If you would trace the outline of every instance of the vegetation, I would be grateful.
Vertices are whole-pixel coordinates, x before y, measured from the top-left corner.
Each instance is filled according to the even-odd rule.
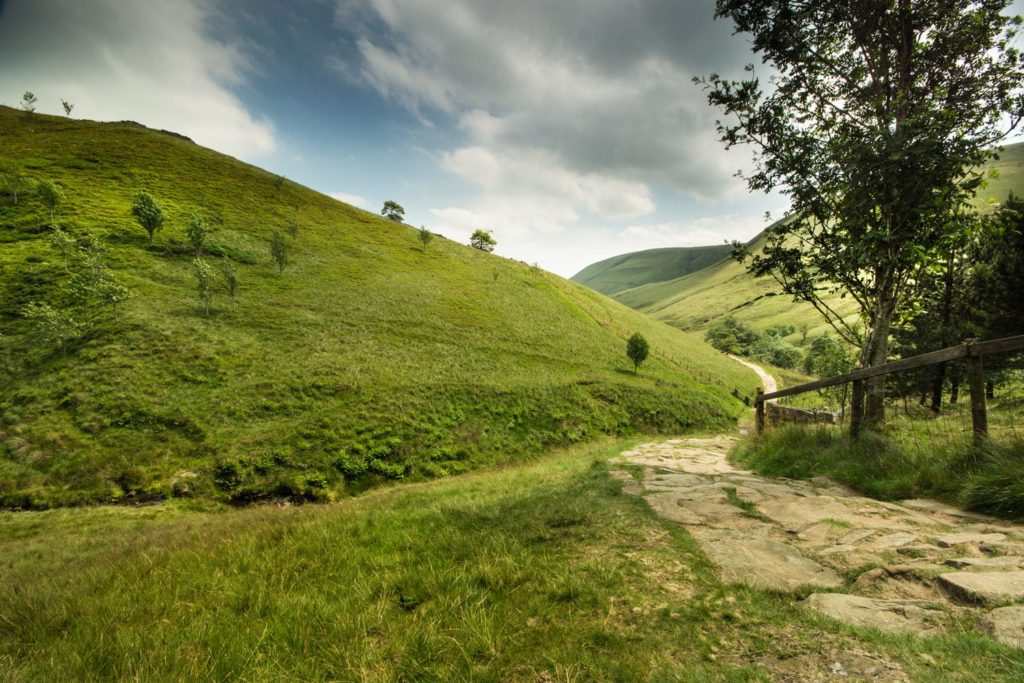
[[[62,99],[61,101],[62,107],[64,111],[66,116],[71,117],[74,108],[74,104],[71,103],[66,100]]]
[[[620,255],[591,264],[575,275],[571,279],[607,295],[613,295],[629,289],[650,283],[672,280],[697,271],[728,258],[731,252],[730,244],[700,247],[680,247],[653,249]]]
[[[38,99],[35,94],[30,91],[26,91],[23,95],[21,101],[21,107],[24,112],[29,115],[33,114],[35,112],[38,101]]]
[[[164,505],[0,515],[0,583],[17,589],[0,591],[0,678],[7,680],[192,680],[555,681],[758,681],[787,677],[791,662],[811,660],[824,677],[840,652],[856,651],[915,680],[1019,681],[1024,672],[1024,654],[964,628],[940,638],[911,639],[841,626],[799,607],[790,596],[722,585],[692,539],[676,525],[659,520],[639,498],[623,495],[607,474],[605,459],[627,445],[615,443],[571,450],[527,464],[422,485],[397,487],[336,505],[283,508],[264,506],[213,514]]]
[[[381,211],[381,215],[391,221],[400,223],[403,222],[405,211],[403,207],[394,201],[386,200]]]
[[[768,328],[763,334],[732,317],[726,317],[709,328],[705,334],[705,340],[718,350],[728,353],[756,358],[780,368],[791,369],[798,366],[803,356],[799,349],[784,340],[797,331],[793,325],[778,325]]]
[[[204,315],[209,316],[214,295],[214,286],[213,282],[214,272],[212,267],[204,260],[199,255],[193,259],[192,264],[196,285],[196,293],[203,310]]]
[[[289,262],[289,254],[288,245],[283,235],[275,230],[271,235],[269,247],[271,257],[277,268],[278,273],[282,275]]]
[[[640,366],[645,362],[648,357],[650,349],[647,341],[640,333],[634,333],[627,342],[626,349],[626,355],[634,365],[634,374],[638,374]]]
[[[196,257],[201,257],[209,235],[209,229],[206,222],[203,217],[198,214],[193,214],[190,218],[186,233],[187,237]]]
[[[421,248],[425,254],[428,246],[430,244],[434,237],[433,233],[428,230],[425,226],[422,226],[418,231],[417,236],[421,244]]]
[[[30,124],[16,110],[0,108],[1,155],[24,166],[34,178],[50,178],[66,191],[60,222],[67,235],[104,251],[99,293],[119,283],[131,298],[81,309],[91,329],[66,337],[64,352],[35,338],[35,324],[21,315],[29,302],[47,303],[56,311],[76,311],[69,289],[78,261],[66,273],[63,254],[51,246],[46,211],[33,194],[14,202],[0,197],[0,358],[6,375],[0,385],[0,505],[34,507],[183,496],[241,502],[273,498],[328,500],[390,481],[427,479],[536,456],[548,450],[612,434],[667,433],[728,427],[745,407],[729,391],[756,385],[755,375],[700,341],[557,276],[441,239],[431,244],[431,259],[409,248],[415,233],[290,182],[278,187],[274,176],[179,138],[127,124],[103,124],[37,115]],[[245,294],[209,316],[196,315],[195,253],[184,232],[194,212],[216,225],[202,257],[215,271],[214,293],[226,292],[221,263],[234,267]],[[271,232],[302,205],[303,239],[289,243],[292,277],[277,277],[265,254]],[[133,188],[146,187],[165,217],[159,248],[151,248],[131,218]],[[634,331],[644,335],[654,350],[636,378],[622,348]]]
[[[132,207],[132,213],[141,227],[145,230],[149,238],[150,245],[153,243],[155,233],[162,228],[164,221],[164,215],[162,209],[153,196],[147,192],[143,191],[136,194]]]
[[[0,178],[3,182],[4,187],[7,193],[11,196],[14,205],[18,205],[19,194],[23,193],[30,187],[28,178],[25,174],[21,165],[12,161],[6,161],[0,168]]]
[[[471,236],[470,244],[473,248],[486,253],[493,252],[497,244],[490,231],[480,229],[476,229]]]
[[[44,207],[48,210],[50,217],[50,226],[56,228],[55,214],[57,209],[64,200],[64,193],[56,184],[48,180],[43,180],[38,183],[36,187],[37,194]]]
[[[998,155],[993,145],[1006,137],[1024,117],[1024,62],[1012,44],[1020,20],[1004,15],[1010,0],[888,4],[822,3],[796,13],[774,0],[718,0],[716,16],[732,19],[738,32],[750,34],[754,49],[777,76],[767,91],[753,73],[742,81],[728,81],[716,75],[697,80],[708,89],[708,101],[730,117],[717,125],[725,146],[750,145],[754,149],[756,170],[747,180],[751,191],[781,191],[790,198],[792,215],[769,234],[766,245],[751,261],[751,273],[775,277],[784,292],[814,305],[844,340],[861,348],[860,366],[875,366],[888,361],[892,322],[907,306],[916,272],[941,259],[947,245],[966,229],[960,217],[984,180],[983,163]],[[828,305],[826,294],[845,294],[855,300],[864,328],[854,327]],[[868,381],[866,415],[871,422],[883,419],[884,382]]]

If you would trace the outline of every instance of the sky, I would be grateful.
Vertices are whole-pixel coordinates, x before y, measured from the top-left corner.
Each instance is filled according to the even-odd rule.
[[[733,35],[730,23],[714,20],[712,0],[133,0],[0,0],[0,103],[15,106],[26,89],[39,97],[39,112],[62,113],[61,99],[74,103],[75,118],[134,121],[187,135],[200,143],[374,212],[389,198],[405,206],[407,221],[464,242],[476,227],[493,230],[498,252],[569,277],[593,261],[646,248],[711,244],[752,237],[766,225],[765,212],[779,217],[787,207],[782,196],[750,195],[735,171],[751,166],[748,150],[725,151],[714,133],[715,114],[691,79],[696,75],[740,76],[744,65],[755,60],[744,37]]]

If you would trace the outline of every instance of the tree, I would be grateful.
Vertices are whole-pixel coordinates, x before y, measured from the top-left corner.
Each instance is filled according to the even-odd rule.
[[[754,51],[776,71],[770,88],[764,90],[751,65],[745,78],[736,82],[713,75],[697,81],[705,86],[710,104],[723,110],[729,118],[717,126],[726,147],[749,143],[755,150],[755,170],[746,180],[752,191],[780,191],[790,197],[792,214],[770,232],[762,253],[752,257],[751,272],[776,277],[784,291],[812,304],[845,340],[860,347],[860,365],[867,367],[886,363],[891,323],[905,302],[914,272],[936,257],[945,239],[958,227],[948,217],[973,196],[982,181],[982,164],[994,155],[991,148],[1017,126],[1024,114],[1024,94],[1020,54],[1010,46],[1020,20],[1002,15],[1011,0],[944,0],[940,2],[901,0],[810,2],[799,0],[717,0],[716,16],[732,19],[738,32],[751,34]],[[849,323],[827,303],[837,293],[853,299],[859,307],[864,332]],[[875,422],[884,417],[882,381],[870,381],[866,417]]]
[[[750,355],[752,346],[760,339],[760,335],[747,325],[729,316],[713,324],[705,333],[705,340],[715,348],[723,352],[738,355]]]
[[[7,162],[0,171],[0,177],[7,192],[12,196],[14,205],[18,204],[19,194],[25,191],[30,187],[29,180],[20,166],[13,162]]]
[[[81,333],[81,327],[68,310],[61,310],[43,302],[30,302],[21,309],[22,316],[30,322],[34,332],[42,342],[48,345],[57,345],[63,354],[67,342],[78,337]]]
[[[65,197],[64,192],[52,180],[43,180],[37,184],[36,193],[40,200],[50,213],[50,227],[56,227],[55,220],[55,212],[59,205],[64,201]]]
[[[213,269],[207,262],[200,257],[195,257],[192,262],[193,274],[195,278],[196,292],[203,309],[204,315],[209,316],[214,295],[213,276]]]
[[[73,111],[75,105],[71,103],[66,100],[62,99],[61,102],[63,108],[65,112],[66,116],[70,117]]]
[[[224,258],[221,264],[221,272],[223,276],[226,288],[231,299],[235,299],[239,285],[237,270],[230,259]]]
[[[401,205],[391,200],[385,201],[381,211],[381,215],[392,221],[401,223],[404,219],[405,210]]]
[[[195,257],[201,256],[210,232],[207,224],[203,217],[197,214],[192,214],[185,232],[193,249]]]
[[[490,231],[482,229],[478,229],[473,232],[470,239],[470,243],[472,247],[481,251],[489,253],[495,249],[497,243]]]
[[[66,232],[58,227],[54,227],[50,237],[50,244],[61,254],[64,264],[65,272],[70,272],[70,265],[71,259],[78,249],[78,242]]]
[[[649,345],[646,339],[640,333],[634,333],[627,342],[626,349],[626,355],[631,360],[634,365],[634,373],[638,374],[639,367],[643,364],[648,357],[649,353]]]
[[[418,231],[418,238],[421,243],[422,249],[425,254],[428,246],[434,237],[433,233],[428,230],[425,226],[421,226],[421,227]]]
[[[148,233],[150,245],[153,243],[155,233],[162,228],[164,221],[164,215],[161,208],[152,195],[145,191],[141,191],[136,196],[133,203],[132,212],[140,226]]]
[[[270,253],[273,260],[277,266],[280,275],[284,270],[288,264],[288,246],[284,237],[277,231],[273,231],[270,243]]]
[[[30,115],[35,112],[38,100],[34,93],[27,91],[23,95],[21,101],[21,107],[26,114]]]

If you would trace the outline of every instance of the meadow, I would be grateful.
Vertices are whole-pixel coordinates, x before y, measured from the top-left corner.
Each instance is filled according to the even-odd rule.
[[[168,133],[132,124],[81,121],[0,109],[0,166],[20,168],[32,184],[53,180],[67,197],[55,211],[55,224],[80,243],[96,237],[114,276],[131,291],[129,298],[62,349],[44,339],[23,315],[27,303],[58,301],[71,285],[61,254],[51,246],[50,214],[32,190],[0,197],[0,493],[0,506],[22,508],[189,497],[242,503],[268,499],[329,500],[390,481],[427,479],[536,456],[550,449],[600,437],[730,426],[744,406],[729,391],[755,386],[754,375],[704,343],[539,268],[485,253],[439,237],[423,250],[414,228],[384,219]],[[232,298],[219,280],[209,316],[198,301],[186,225],[197,214],[212,228],[203,256],[218,270],[228,263],[238,272],[239,292]],[[152,244],[130,214],[133,198],[142,189],[154,195],[168,218]],[[653,352],[638,376],[625,356],[625,340],[636,331],[647,337]],[[289,265],[279,274],[269,253],[273,233],[285,235]]]

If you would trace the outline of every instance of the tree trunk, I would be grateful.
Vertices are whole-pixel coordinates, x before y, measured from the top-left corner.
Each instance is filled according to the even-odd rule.
[[[862,354],[862,367],[875,367],[883,364],[887,361],[888,351],[888,340],[895,302],[889,296],[879,302],[876,314],[869,338]],[[866,426],[877,426],[883,423],[885,418],[885,376],[866,379],[866,396],[864,418]]]
[[[931,389],[931,411],[937,414],[941,412],[942,400],[942,396],[945,382],[946,370],[946,362],[936,364]]]
[[[990,380],[986,382],[986,387],[985,392],[986,398],[990,400],[995,398],[994,387],[994,382]]]
[[[958,368],[954,370],[951,380],[950,405],[954,405],[958,404],[960,383],[960,370]]]

